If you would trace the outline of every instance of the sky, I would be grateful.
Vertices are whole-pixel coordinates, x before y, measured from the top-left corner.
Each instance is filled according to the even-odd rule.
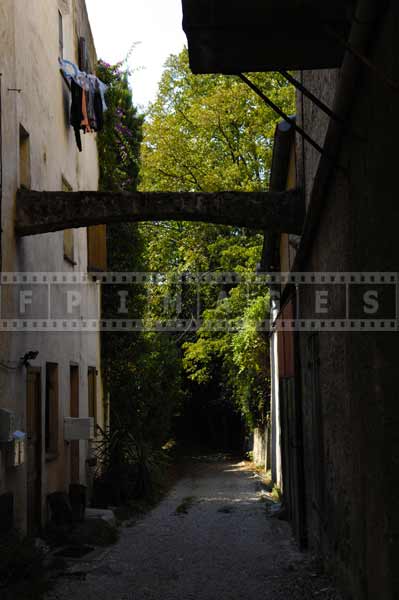
[[[165,61],[171,53],[178,53],[186,43],[186,38],[182,28],[182,11],[181,0],[86,0],[88,10],[98,56],[107,62],[114,63],[124,58],[133,44],[138,43],[129,61],[129,65],[133,71],[132,78],[133,98],[135,104],[145,108],[156,97],[157,87]]]

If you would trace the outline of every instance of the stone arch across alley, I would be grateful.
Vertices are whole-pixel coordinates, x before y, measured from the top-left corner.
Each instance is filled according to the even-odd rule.
[[[207,193],[146,192],[126,193],[102,192],[49,192],[19,191],[17,203],[16,233],[21,236],[42,234],[72,228],[129,221],[134,222],[155,220],[164,221],[198,221],[279,232],[298,234],[302,231],[304,212],[300,191],[291,190],[283,192],[227,192]]]

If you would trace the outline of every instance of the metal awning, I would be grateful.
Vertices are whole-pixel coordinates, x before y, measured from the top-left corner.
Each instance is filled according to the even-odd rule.
[[[183,27],[187,35],[191,68],[194,73],[215,73],[236,74],[241,72],[334,68],[341,66],[345,49],[336,36],[346,39],[349,32],[354,9],[354,0],[247,0],[183,0]]]

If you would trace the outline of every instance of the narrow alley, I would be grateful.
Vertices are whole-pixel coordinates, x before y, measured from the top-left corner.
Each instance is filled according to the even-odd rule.
[[[144,0],[0,0],[0,600],[399,600],[399,259],[398,226],[399,0]]]
[[[339,600],[330,583],[325,577],[318,575],[316,567],[297,550],[291,538],[288,524],[270,516],[261,481],[244,463],[211,459],[195,463],[157,508],[130,527],[123,527],[119,543],[99,558],[85,563],[76,563],[65,577],[60,580],[49,595],[49,600],[198,600],[278,599],[285,600],[307,599]]]

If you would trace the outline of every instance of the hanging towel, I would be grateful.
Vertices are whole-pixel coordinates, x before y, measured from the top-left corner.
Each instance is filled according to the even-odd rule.
[[[83,88],[82,93],[82,113],[83,117],[81,122],[81,126],[85,134],[86,133],[91,133],[91,130],[88,116],[87,107],[87,95],[85,90]]]
[[[82,119],[83,121],[82,104],[82,100],[83,92],[82,88],[78,85],[77,85],[73,79],[71,82],[71,93],[72,99],[70,119],[71,125],[74,129],[77,147],[81,153],[82,149],[81,132],[80,134]]]

